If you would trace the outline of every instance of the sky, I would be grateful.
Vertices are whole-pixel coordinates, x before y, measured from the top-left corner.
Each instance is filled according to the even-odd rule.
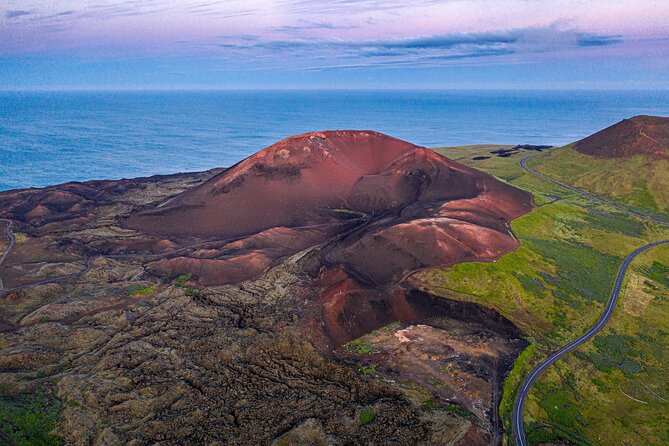
[[[372,88],[528,88],[669,89],[669,0],[392,0],[129,0],[119,1],[85,0],[20,1],[4,0],[0,4],[0,89],[195,89]]]

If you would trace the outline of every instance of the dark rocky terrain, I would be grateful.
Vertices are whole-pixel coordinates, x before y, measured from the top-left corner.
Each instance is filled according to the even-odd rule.
[[[55,432],[69,444],[94,445],[135,444],[446,444],[457,445],[496,444],[499,440],[497,408],[502,383],[516,355],[525,345],[520,332],[500,315],[476,305],[452,302],[415,289],[408,278],[417,270],[465,261],[491,261],[518,246],[508,222],[531,209],[530,196],[485,174],[450,161],[426,149],[373,132],[327,132],[288,138],[227,170],[130,180],[86,182],[0,193],[0,217],[10,222],[15,243],[0,268],[4,288],[0,293],[0,370],[5,399],[44,391],[63,414]]]

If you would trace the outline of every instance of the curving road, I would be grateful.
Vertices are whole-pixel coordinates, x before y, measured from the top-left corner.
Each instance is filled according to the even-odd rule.
[[[604,311],[595,324],[583,335],[553,353],[536,367],[526,378],[519,389],[514,406],[513,415],[513,431],[518,446],[526,446],[528,445],[525,433],[523,427],[523,412],[526,399],[533,384],[544,371],[559,359],[586,342],[604,327],[611,317],[615,308],[621,289],[624,277],[632,261],[641,253],[656,246],[669,243],[669,240],[664,240],[651,243],[641,247],[629,254],[622,264],[619,270],[612,290],[608,301]]]
[[[11,230],[13,223],[11,220],[0,218],[0,222],[4,222],[7,225],[5,230],[8,241],[8,244],[2,255],[0,258],[0,266],[1,266],[12,249],[15,243],[15,238]],[[4,286],[1,277],[0,280],[0,291],[4,290]]]
[[[581,336],[554,352],[532,370],[522,383],[515,400],[512,416],[513,433],[517,446],[527,446],[528,444],[524,428],[524,422],[523,413],[527,397],[533,384],[541,375],[544,371],[562,357],[574,350],[589,340],[604,327],[611,317],[616,306],[626,272],[634,259],[643,252],[654,247],[665,244],[669,244],[669,239],[650,243],[635,250],[625,258],[619,269],[605,309],[595,324]],[[592,195],[586,192],[560,182],[535,171],[527,166],[526,161],[535,155],[531,155],[522,159],[520,164],[524,170],[538,177],[614,208],[643,219],[653,221],[669,228],[669,223],[658,219],[631,211],[623,207]]]

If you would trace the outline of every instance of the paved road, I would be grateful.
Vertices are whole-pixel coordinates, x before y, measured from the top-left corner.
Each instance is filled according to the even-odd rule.
[[[656,246],[665,244],[669,244],[669,240],[664,240],[651,243],[637,249],[626,258],[619,269],[615,282],[605,309],[596,323],[583,335],[553,353],[536,367],[525,379],[518,392],[514,407],[513,416],[513,430],[517,446],[524,446],[528,445],[525,433],[523,427],[523,412],[526,399],[533,384],[544,371],[562,357],[586,342],[604,327],[611,317],[615,308],[621,289],[624,277],[632,261],[641,253]]]
[[[8,238],[8,244],[1,257],[0,258],[0,266],[1,266],[12,249],[15,243],[15,238],[11,230],[13,223],[11,220],[5,219],[0,219],[0,221],[6,223],[6,229],[5,229],[7,240]],[[4,290],[4,286],[1,277],[0,280],[0,291]]]
[[[626,257],[619,269],[609,299],[603,312],[597,321],[586,333],[553,353],[533,369],[523,382],[517,394],[512,415],[513,433],[517,446],[527,446],[528,444],[524,428],[524,409],[527,397],[533,384],[541,375],[544,371],[559,359],[585,343],[604,327],[611,317],[616,306],[626,272],[634,259],[641,253],[654,247],[665,244],[669,244],[669,240],[663,240],[648,244],[637,249]],[[530,155],[521,160],[521,166],[529,173],[616,209],[643,219],[653,221],[669,228],[669,224],[661,220],[631,211],[625,208],[553,179],[533,170],[526,165],[526,161],[534,155]]]

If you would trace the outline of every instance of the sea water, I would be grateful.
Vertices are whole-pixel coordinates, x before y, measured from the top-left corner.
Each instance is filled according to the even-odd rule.
[[[631,91],[375,91],[193,91],[0,92],[0,190],[28,187],[40,187],[70,181],[124,178],[200,170],[230,166],[270,144],[291,135],[326,129],[371,129],[424,146],[433,147],[484,143],[562,145],[581,138],[625,118],[640,114],[669,115],[669,92]]]

